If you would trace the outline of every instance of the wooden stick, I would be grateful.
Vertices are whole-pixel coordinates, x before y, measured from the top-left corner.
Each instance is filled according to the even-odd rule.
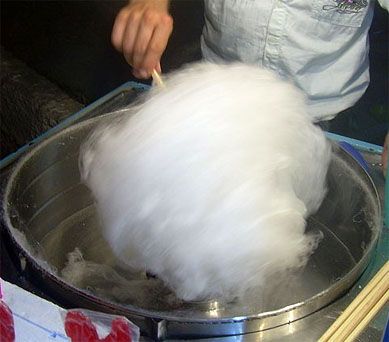
[[[329,341],[330,339],[348,318],[353,312],[358,310],[361,303],[373,290],[383,279],[388,283],[387,277],[389,270],[389,262],[387,262],[366,286],[346,309],[330,327],[324,334],[320,339],[319,342]]]
[[[351,342],[355,340],[363,331],[369,323],[377,314],[386,303],[388,302],[389,298],[389,291],[386,291],[386,292],[376,304],[357,326],[350,334],[345,340],[345,342]]]
[[[389,280],[384,277],[361,303],[353,313],[349,315],[347,319],[337,331],[332,336],[329,341],[344,341],[356,328],[367,316],[371,317],[370,313],[383,297],[385,297],[385,293],[389,291]]]
[[[164,83],[159,73],[154,69],[153,68],[152,75],[153,80],[155,83],[156,84],[161,87],[165,87]]]

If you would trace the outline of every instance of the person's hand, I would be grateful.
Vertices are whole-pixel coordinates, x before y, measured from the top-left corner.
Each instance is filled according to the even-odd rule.
[[[169,0],[132,0],[128,5],[121,9],[115,20],[111,37],[112,43],[117,50],[123,53],[126,60],[133,68],[133,73],[135,77],[142,78],[149,78],[154,68],[161,73],[160,63],[160,59],[166,47],[173,28],[173,20],[168,11]]]
[[[383,171],[385,178],[387,175],[387,171],[388,159],[389,141],[389,132],[388,132],[385,139],[384,147],[382,155],[382,159]]]

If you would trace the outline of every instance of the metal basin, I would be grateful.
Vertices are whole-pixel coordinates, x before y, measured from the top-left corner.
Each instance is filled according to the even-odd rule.
[[[215,300],[201,303],[187,303],[179,301],[158,279],[143,273],[130,273],[122,268],[101,236],[99,222],[90,192],[80,181],[78,166],[78,153],[80,145],[91,130],[100,124],[114,119],[117,114],[96,118],[66,129],[39,145],[19,161],[9,178],[4,195],[3,206],[6,228],[17,246],[51,293],[60,295],[70,306],[83,307],[125,315],[141,327],[143,333],[156,338],[166,338],[227,336],[271,329],[309,315],[333,301],[348,289],[362,273],[369,261],[377,241],[381,227],[381,217],[379,199],[375,188],[369,176],[356,161],[341,149],[334,145],[328,180],[329,191],[319,211],[308,219],[307,231],[321,231],[324,237],[303,271],[271,282],[271,287],[251,291],[245,298],[227,303]],[[66,267],[70,252],[87,262],[82,276],[70,278]]]

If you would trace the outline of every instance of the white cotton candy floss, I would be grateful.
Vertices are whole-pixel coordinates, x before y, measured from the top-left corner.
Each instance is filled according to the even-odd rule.
[[[231,298],[241,296],[249,289],[261,286],[272,274],[304,266],[317,244],[317,236],[304,234],[307,216],[317,210],[325,194],[325,180],[331,152],[323,132],[312,124],[312,119],[307,115],[303,95],[290,83],[280,80],[270,72],[256,67],[238,64],[218,65],[198,63],[166,76],[164,88],[152,89],[143,103],[129,110],[119,120],[93,133],[81,150],[81,168],[82,178],[94,195],[103,226],[103,233],[117,257],[131,268],[148,271],[159,278],[183,300],[194,301],[216,298]]]

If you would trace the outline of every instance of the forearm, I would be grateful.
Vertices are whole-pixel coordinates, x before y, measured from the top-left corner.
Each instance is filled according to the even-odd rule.
[[[170,0],[128,0],[129,4],[133,4],[137,3],[144,4],[148,3],[158,7],[162,10],[168,11],[169,10]]]

